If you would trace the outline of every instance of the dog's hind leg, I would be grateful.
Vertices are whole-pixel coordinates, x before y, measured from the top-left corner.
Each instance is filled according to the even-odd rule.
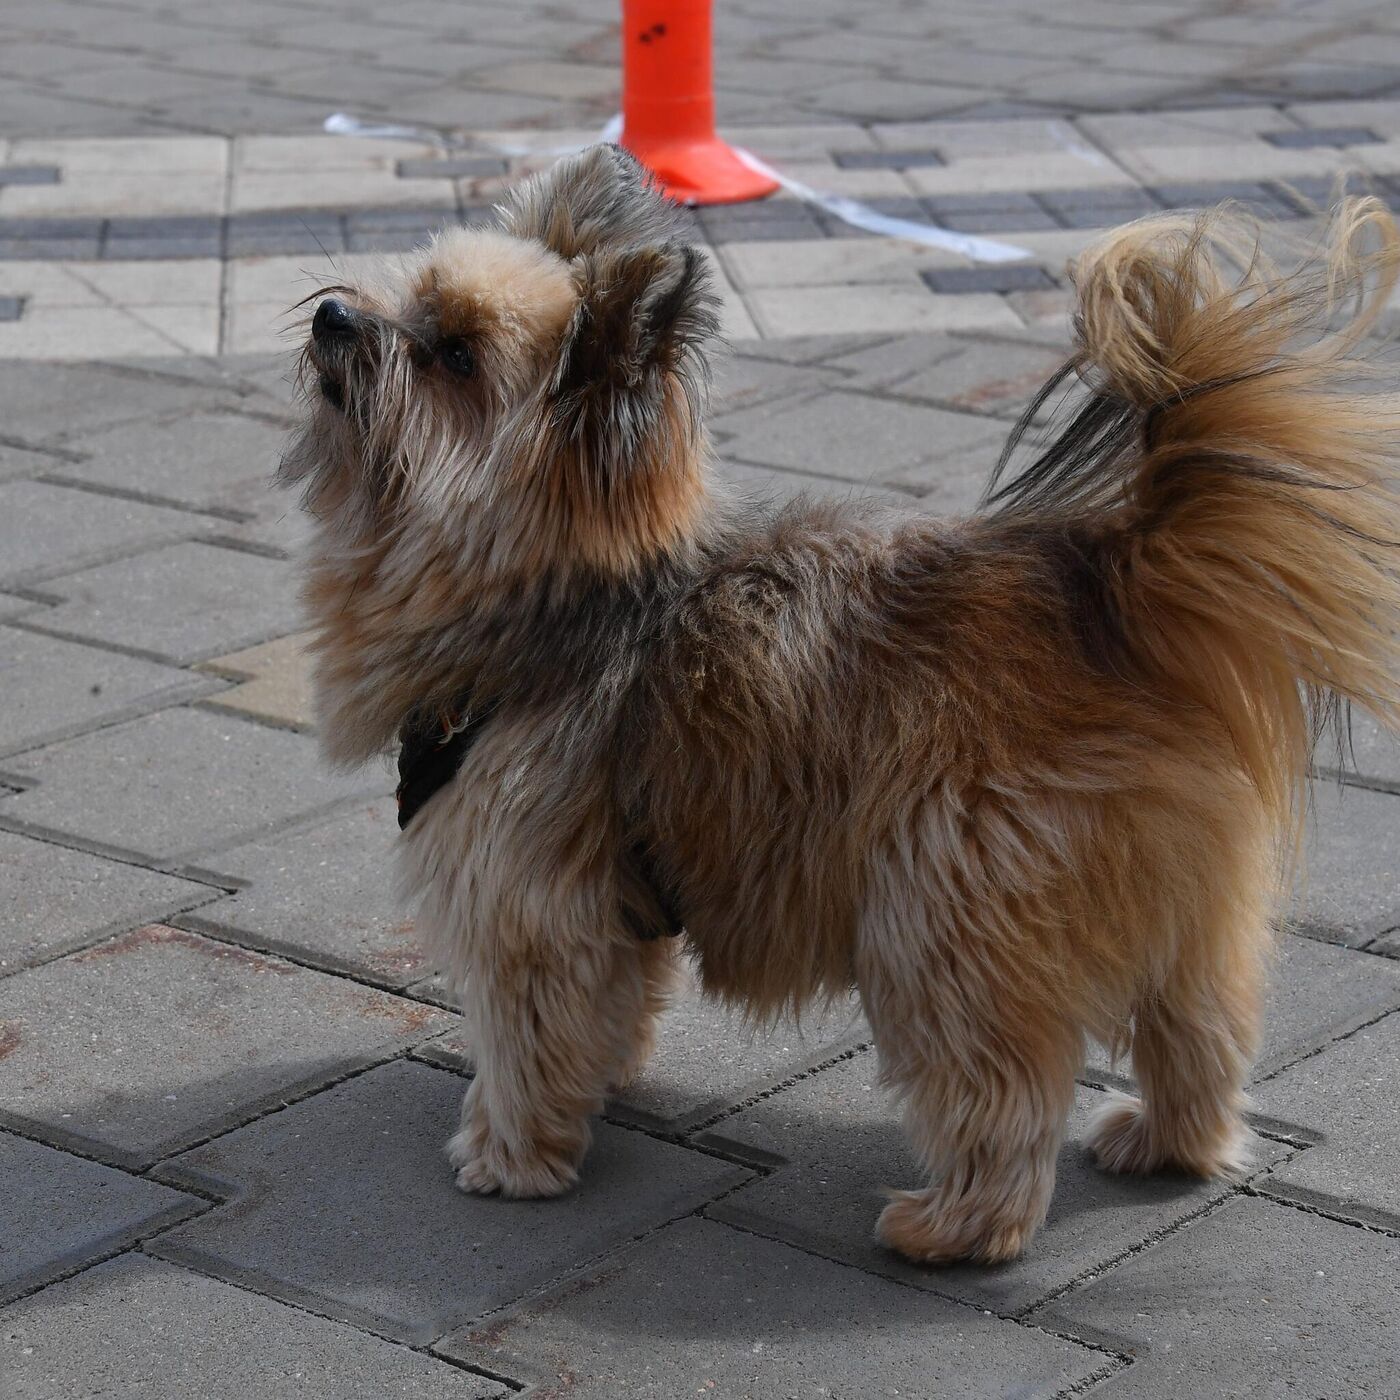
[[[1090,1131],[1090,1143],[1101,1166],[1110,1171],[1144,1173],[1170,1167],[1206,1177],[1238,1173],[1245,1166],[1244,1087],[1257,1046],[1263,966],[1272,938],[1269,919],[1277,886],[1276,868],[1260,816],[1236,802],[1231,820],[1179,869],[1174,907],[1158,908],[1157,917],[1166,922],[1158,941],[1173,953],[1133,1008],[1132,1059],[1142,1092],[1141,1099],[1116,1094],[1100,1111]]]
[[[881,1059],[882,1080],[903,1100],[908,1135],[935,1183],[922,1190],[893,1192],[877,1229],[886,1244],[914,1261],[939,1264],[965,1259],[994,1263],[1019,1256],[1044,1218],[1054,1185],[1057,1156],[1084,1051],[1081,1030],[1048,1002],[1031,994],[1013,959],[1003,958],[989,929],[945,929],[914,935],[889,912],[872,920],[868,911],[862,942],[861,991]]]
[[[1146,1173],[1169,1167],[1205,1177],[1239,1174],[1247,1165],[1243,1119],[1244,1087],[1257,1042],[1262,957],[1269,935],[1262,913],[1255,927],[1226,932],[1226,940],[1208,940],[1178,959],[1160,990],[1139,1004],[1133,1017],[1132,1062],[1143,1094],[1140,1099],[1116,1093],[1100,1110],[1090,1130],[1090,1143],[1101,1166],[1113,1172]]]

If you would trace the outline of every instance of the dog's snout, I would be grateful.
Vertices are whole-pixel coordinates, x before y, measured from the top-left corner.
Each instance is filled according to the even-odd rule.
[[[344,303],[334,298],[328,298],[321,302],[315,313],[312,324],[312,332],[315,339],[320,342],[348,336],[356,329],[357,313]]]

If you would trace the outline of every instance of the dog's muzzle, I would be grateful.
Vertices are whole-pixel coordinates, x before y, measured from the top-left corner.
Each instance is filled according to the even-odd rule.
[[[335,298],[327,298],[320,303],[313,317],[311,330],[315,349],[315,360],[320,370],[319,387],[325,400],[338,410],[345,409],[345,391],[343,381],[335,371],[346,355],[352,352],[360,336],[362,318],[360,313]]]

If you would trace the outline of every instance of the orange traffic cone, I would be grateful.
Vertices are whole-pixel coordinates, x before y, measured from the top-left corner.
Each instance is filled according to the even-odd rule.
[[[648,167],[675,200],[692,205],[730,203],[759,198],[775,191],[777,183],[749,167],[715,132],[712,81],[711,0],[623,0],[623,130],[620,143]]]

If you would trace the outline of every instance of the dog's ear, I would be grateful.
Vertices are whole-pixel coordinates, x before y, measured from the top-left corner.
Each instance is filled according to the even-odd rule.
[[[608,249],[661,243],[678,235],[677,207],[655,187],[648,171],[631,155],[615,145],[597,145],[559,161],[554,167],[517,187],[500,210],[504,229],[513,235],[539,241],[567,260]]]
[[[696,430],[708,373],[703,350],[718,332],[717,304],[708,263],[700,250],[677,243],[605,252],[579,258],[575,270],[580,299],[563,341],[553,385],[558,422],[598,468],[625,468],[663,419],[672,427],[675,414],[682,411],[692,433]]]

